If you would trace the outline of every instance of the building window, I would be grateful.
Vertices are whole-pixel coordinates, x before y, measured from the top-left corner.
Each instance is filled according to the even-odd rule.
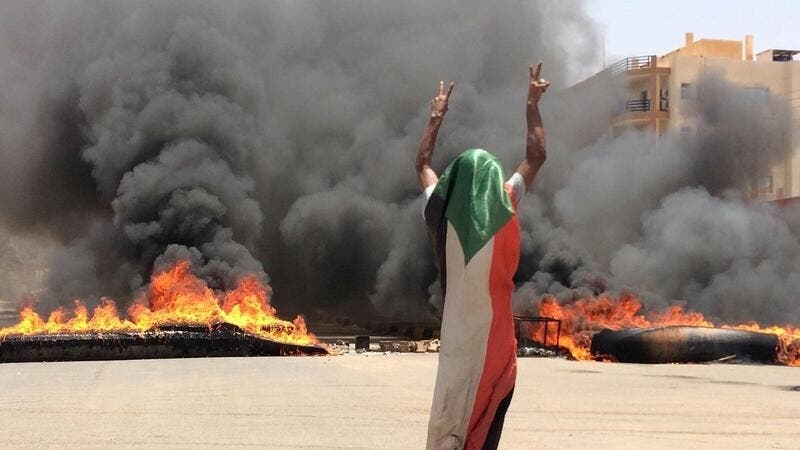
[[[691,83],[681,83],[681,99],[693,99],[693,92]]]

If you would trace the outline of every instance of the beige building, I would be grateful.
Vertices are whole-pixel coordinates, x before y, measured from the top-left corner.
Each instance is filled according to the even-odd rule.
[[[742,189],[755,199],[774,200],[800,196],[800,132],[797,126],[800,121],[800,61],[794,61],[793,57],[799,51],[770,49],[753,55],[753,36],[745,36],[744,41],[710,39],[694,40],[693,33],[686,33],[684,46],[662,56],[651,55],[627,58],[610,66],[595,76],[571,88],[577,91],[584,91],[596,83],[611,78],[624,92],[625,98],[620,107],[611,114],[608,132],[612,137],[630,129],[652,130],[656,138],[670,132],[691,133],[695,131],[698,107],[697,86],[708,74],[720,74],[729,82],[747,89],[755,105],[769,97],[785,98],[789,110],[790,136],[783,138],[790,147],[786,159],[775,164],[764,173],[754,174],[750,180],[743,180]]]

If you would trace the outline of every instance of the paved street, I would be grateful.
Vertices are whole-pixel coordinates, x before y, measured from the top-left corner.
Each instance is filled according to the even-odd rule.
[[[4,448],[94,448],[98,447],[175,448],[243,447],[279,449],[423,449],[437,354],[370,354],[315,358],[233,358],[56,363],[0,364],[0,446]],[[575,362],[558,359],[520,358],[518,382],[501,443],[501,449],[623,448],[800,448],[800,389],[800,368],[741,365],[661,365],[655,366]]]

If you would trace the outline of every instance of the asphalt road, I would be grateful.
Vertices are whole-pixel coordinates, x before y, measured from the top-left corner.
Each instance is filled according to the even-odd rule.
[[[427,420],[437,359],[437,354],[370,354],[329,357],[276,357],[52,363],[0,364],[0,448],[204,448],[217,447],[290,449],[424,449]],[[800,379],[800,368],[747,365],[643,365],[575,362],[558,359],[525,358],[519,360],[519,376],[500,447],[505,449],[626,448],[682,448],[703,449],[800,448]]]

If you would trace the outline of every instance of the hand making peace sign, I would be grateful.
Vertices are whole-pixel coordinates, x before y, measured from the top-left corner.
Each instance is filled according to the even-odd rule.
[[[546,90],[550,83],[540,77],[541,73],[542,62],[539,61],[534,72],[533,65],[529,66],[530,74],[529,88],[528,92],[527,103],[530,106],[537,105],[540,99]]]
[[[448,110],[448,104],[449,98],[454,86],[454,82],[451,82],[447,91],[445,93],[444,86],[444,81],[440,81],[439,92],[437,96],[431,100],[431,118],[442,118]]]

